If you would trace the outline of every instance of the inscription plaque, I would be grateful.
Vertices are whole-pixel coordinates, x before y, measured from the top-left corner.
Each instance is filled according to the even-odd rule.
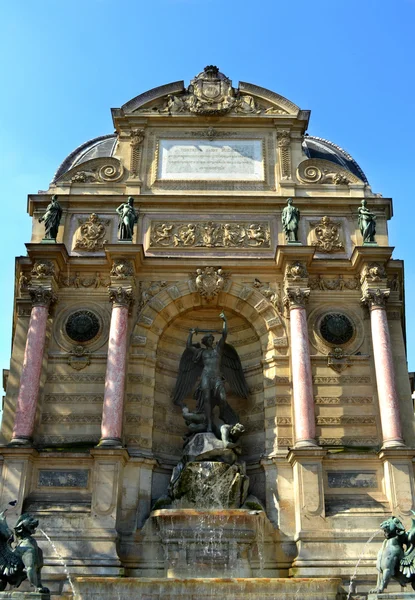
[[[377,477],[376,472],[357,472],[348,471],[344,472],[328,472],[328,488],[377,488]]]
[[[79,470],[40,470],[38,474],[38,483],[39,487],[71,487],[86,488],[88,485],[88,479],[89,471],[85,469],[81,469]]]
[[[264,181],[264,176],[262,140],[217,140],[211,141],[199,139],[194,140],[160,139],[159,144],[158,178],[164,180],[205,180]]]

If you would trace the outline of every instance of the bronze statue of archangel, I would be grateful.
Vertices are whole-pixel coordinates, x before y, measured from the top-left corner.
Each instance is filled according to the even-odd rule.
[[[228,332],[227,319],[223,311],[219,316],[223,321],[223,325],[221,337],[215,346],[212,330],[202,330],[195,328],[190,329],[185,350],[180,360],[178,376],[173,394],[173,402],[182,408],[184,418],[191,433],[212,432],[214,427],[213,416],[215,407],[219,407],[219,419],[227,425],[235,426],[239,420],[238,416],[226,400],[225,381],[229,384],[232,391],[242,398],[247,398],[249,391],[243,372],[241,362],[237,352],[234,347],[226,342]],[[199,382],[194,394],[196,401],[196,413],[190,413],[183,401],[191,391],[200,377]],[[198,343],[192,344],[193,334],[208,333],[201,340],[204,348]]]

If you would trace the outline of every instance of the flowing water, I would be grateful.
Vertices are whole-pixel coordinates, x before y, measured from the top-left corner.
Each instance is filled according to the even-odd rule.
[[[368,545],[381,531],[382,533],[382,529],[378,528],[367,541],[364,546],[362,551],[356,564],[355,569],[352,576],[351,576],[347,598],[346,600],[350,600],[351,598],[351,594],[354,593],[353,587],[353,583],[356,578],[359,565],[365,554]]]
[[[43,534],[49,543],[57,557],[63,566],[64,571],[66,575],[67,579],[72,591],[74,599],[75,599],[77,593],[72,580],[66,564],[62,556],[57,549],[55,544],[54,543],[45,531],[39,527],[39,531]]]

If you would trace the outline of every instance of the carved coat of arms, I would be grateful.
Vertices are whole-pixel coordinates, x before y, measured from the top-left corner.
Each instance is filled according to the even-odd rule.
[[[228,274],[224,273],[222,269],[216,269],[212,267],[207,267],[203,270],[201,269],[197,269],[196,273],[191,275],[195,286],[200,295],[208,301],[212,300],[216,296],[223,290]]]
[[[189,92],[191,96],[189,100],[189,107],[190,111],[200,114],[219,114],[228,112],[235,104],[236,100],[233,92],[232,83],[224,74],[220,73],[217,66],[209,65],[198,75],[191,81],[189,88]]]

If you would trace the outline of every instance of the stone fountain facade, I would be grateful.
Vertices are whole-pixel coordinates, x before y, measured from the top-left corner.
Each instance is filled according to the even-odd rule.
[[[64,559],[82,599],[192,597],[260,598],[333,600],[345,591],[364,544],[381,521],[392,513],[408,519],[414,498],[415,428],[404,341],[403,264],[392,256],[386,225],[392,214],[392,200],[373,193],[363,171],[350,155],[333,143],[306,134],[310,114],[276,93],[242,81],[238,88],[214,67],[208,67],[185,88],[182,80],[147,91],[112,112],[116,133],[89,140],[64,159],[47,191],[29,195],[28,209],[34,225],[26,256],[17,257],[12,357],[5,375],[6,392],[1,433],[1,507],[16,498],[8,519],[29,511],[37,516]],[[246,400],[228,393],[228,400],[245,429],[240,446],[249,489],[260,507],[152,506],[168,492],[172,472],[181,459],[186,426],[180,409],[170,401],[190,327],[216,329],[221,310],[229,316],[229,341],[238,351],[250,393]],[[132,241],[118,240],[116,209],[132,195],[139,214]],[[69,589],[54,552],[40,540],[45,556],[44,581],[56,595]],[[44,239],[45,226],[38,221],[55,193],[63,211],[56,242]],[[356,593],[365,595],[376,579],[374,563],[378,544],[372,545],[360,564]],[[363,199],[376,222],[376,238],[364,241],[357,215]],[[281,217],[289,199],[297,210],[297,229],[284,231]]]

